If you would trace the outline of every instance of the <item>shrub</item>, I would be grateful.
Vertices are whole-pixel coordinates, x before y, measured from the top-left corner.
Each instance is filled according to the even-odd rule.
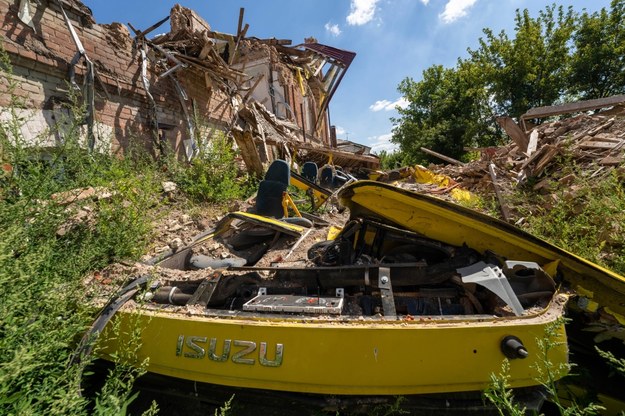
[[[233,200],[249,194],[251,189],[255,189],[256,182],[246,174],[239,175],[239,170],[235,159],[236,155],[230,143],[223,134],[216,134],[206,145],[201,147],[199,154],[187,165],[174,162],[174,179],[183,191],[195,202],[214,202],[219,203]]]
[[[68,365],[76,344],[93,319],[95,311],[87,306],[82,279],[88,273],[119,259],[134,259],[144,251],[151,227],[149,215],[145,215],[157,202],[152,198],[160,183],[157,169],[138,171],[130,164],[105,154],[88,153],[80,143],[81,106],[74,104],[68,113],[77,115],[68,121],[70,125],[62,146],[50,150],[29,142],[28,147],[20,133],[20,126],[24,121],[12,105],[6,110],[9,114],[8,121],[0,123],[0,157],[3,169],[0,178],[0,308],[0,414],[89,414],[89,401],[81,395],[80,382],[88,360],[79,365]],[[130,389],[137,371],[121,368],[109,378],[104,391],[116,396],[122,407],[110,401],[100,401],[97,408],[108,414],[115,413],[131,400]],[[98,190],[97,196],[79,202],[70,200],[60,202],[52,196],[87,186]],[[11,80],[7,56],[0,49],[1,77]]]

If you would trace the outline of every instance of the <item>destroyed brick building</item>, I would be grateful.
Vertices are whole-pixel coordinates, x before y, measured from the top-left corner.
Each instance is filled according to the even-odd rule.
[[[130,23],[97,24],[90,9],[77,0],[0,0],[2,45],[11,60],[14,89],[9,91],[9,79],[0,78],[0,108],[11,106],[11,95],[19,97],[22,103],[16,114],[23,118],[22,133],[25,140],[44,147],[57,145],[63,142],[63,121],[68,114],[68,104],[73,96],[85,106],[86,114],[83,127],[86,147],[123,156],[131,147],[143,149],[155,157],[172,150],[182,159],[191,160],[203,145],[219,132],[225,132],[235,142],[248,169],[258,175],[262,174],[263,165],[277,158],[294,159],[324,164],[329,160],[344,167],[377,168],[379,159],[369,154],[368,148],[341,150],[338,146],[334,127],[330,124],[329,103],[356,54],[318,43],[312,37],[299,45],[291,46],[291,40],[247,38],[248,25],[244,23],[244,9],[240,11],[237,34],[226,34],[213,31],[208,23],[194,11],[175,4],[169,15],[149,28],[136,28]],[[156,29],[168,22],[172,30],[164,34],[154,35]]]

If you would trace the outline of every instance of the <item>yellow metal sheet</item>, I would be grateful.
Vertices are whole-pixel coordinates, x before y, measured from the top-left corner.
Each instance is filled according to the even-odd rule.
[[[594,300],[618,314],[625,315],[625,304],[621,301],[625,295],[625,278],[611,271],[546,242],[519,229],[512,225],[452,203],[381,183],[369,181],[359,181],[345,188],[339,195],[342,203],[350,209],[352,216],[371,215],[433,239],[460,246],[464,244],[481,252],[491,251],[509,259],[521,259],[535,262],[542,265],[558,260],[565,279],[573,285],[581,285],[594,293]]]
[[[503,338],[512,334],[521,339],[529,352],[529,358],[511,360],[510,387],[537,385],[538,367],[542,361],[537,340],[545,337],[545,328],[558,318],[566,301],[561,298],[535,317],[503,318],[485,316],[454,320],[425,318],[390,322],[379,320],[332,322],[321,320],[284,319],[273,320],[261,317],[250,319],[182,315],[162,312],[120,313],[115,319],[121,319],[122,336],[106,334],[102,352],[106,356],[126,344],[133,315],[140,322],[142,342],[138,360],[149,358],[148,371],[189,380],[233,386],[309,393],[354,395],[367,394],[383,395],[478,391],[488,387],[491,373],[499,373],[504,356],[499,346]],[[567,362],[568,353],[563,325],[556,330],[561,344],[550,351],[549,359],[555,363]],[[279,349],[282,356],[277,366]]]
[[[236,218],[245,221],[260,225],[263,225],[284,233],[296,236],[300,236],[304,232],[305,228],[297,225],[288,223],[277,219],[267,217],[246,212],[237,211],[227,214],[227,218]]]

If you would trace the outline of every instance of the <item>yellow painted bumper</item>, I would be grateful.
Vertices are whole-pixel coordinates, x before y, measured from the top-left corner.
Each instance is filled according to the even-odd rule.
[[[511,359],[510,387],[539,385],[537,367],[545,365],[538,342],[563,313],[566,295],[558,295],[548,308],[532,316],[507,318],[484,316],[447,318],[417,317],[413,320],[392,321],[374,320],[329,321],[321,318],[272,320],[266,317],[234,318],[174,314],[166,311],[119,312],[117,318],[122,321],[120,334],[105,333],[101,354],[104,358],[128,344],[132,321],[139,325],[142,344],[137,359],[149,358],[148,371],[189,380],[232,386],[298,392],[350,395],[386,395],[476,391],[482,390],[489,385],[491,373],[499,373],[504,356],[499,345],[506,336],[512,335],[521,339],[530,355],[526,359]],[[556,365],[567,362],[568,356],[564,326],[558,322],[555,332],[558,345],[549,352],[549,360]],[[556,378],[566,374],[558,373]]]

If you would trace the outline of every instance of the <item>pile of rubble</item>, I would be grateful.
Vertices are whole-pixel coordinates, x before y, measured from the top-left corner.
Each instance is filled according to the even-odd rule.
[[[437,173],[446,175],[452,178],[464,188],[478,194],[491,194],[496,192],[504,219],[510,221],[515,220],[505,197],[520,187],[531,185],[534,191],[543,194],[549,194],[569,186],[576,180],[576,171],[586,179],[597,181],[609,174],[614,169],[625,173],[623,164],[625,151],[625,108],[619,104],[604,111],[583,112],[574,116],[540,124],[524,131],[516,123],[510,124],[511,119],[499,120],[503,128],[513,139],[509,144],[500,147],[479,149],[481,153],[480,159],[467,163],[451,160],[445,165],[431,165],[430,169]]]
[[[215,32],[203,19],[192,10],[176,5],[170,15],[171,31],[148,40],[146,35],[164,23],[167,18],[140,32],[130,25],[135,34],[135,41],[144,51],[144,59],[153,62],[160,79],[185,70],[202,74],[209,97],[219,98],[220,102],[211,112],[219,115],[217,119],[225,121],[225,132],[233,135],[248,170],[260,177],[264,171],[264,166],[276,158],[326,162],[331,154],[341,165],[377,167],[380,161],[367,151],[365,155],[356,155],[337,149],[337,140],[328,123],[327,110],[329,102],[356,53],[319,44],[311,37],[302,44],[291,47],[291,40],[284,39],[247,37],[248,24],[243,25],[243,8],[240,12],[237,34]],[[191,113],[187,111],[185,115],[190,129],[194,128]],[[182,103],[184,91],[177,87]],[[213,137],[211,131],[206,137]]]
[[[329,104],[357,53],[322,44],[310,36],[298,45],[287,39],[259,38],[250,35],[249,25],[244,23],[244,8],[240,9],[236,33],[219,33],[195,11],[176,4],[164,18],[146,28],[121,23],[97,24],[90,9],[79,0],[61,0],[54,2],[0,0],[0,14],[6,15],[5,24],[0,30],[13,72],[14,87],[0,95],[0,110],[12,107],[11,95],[24,99],[25,107],[12,111],[0,111],[0,119],[7,121],[10,113],[24,119],[19,137],[27,146],[56,147],[69,132],[59,120],[66,120],[65,104],[75,99],[77,104],[85,105],[84,125],[79,134],[86,137],[84,146],[90,151],[110,152],[123,157],[131,149],[141,149],[157,160],[171,155],[189,162],[201,156],[213,139],[225,137],[237,146],[246,169],[260,178],[272,160],[325,163],[330,160],[345,168],[379,168],[379,158],[371,153],[368,146],[351,143],[355,148],[347,151],[336,137],[336,127],[330,124]],[[170,31],[156,35],[162,28],[169,21]],[[73,86],[77,94],[68,94],[67,81]]]

